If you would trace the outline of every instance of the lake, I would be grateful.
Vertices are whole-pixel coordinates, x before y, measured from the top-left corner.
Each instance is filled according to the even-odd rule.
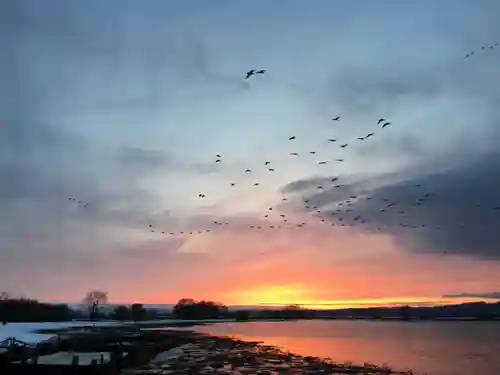
[[[339,362],[351,361],[355,363],[371,362],[377,364],[388,363],[394,370],[406,370],[411,369],[418,374],[426,373],[430,375],[500,375],[500,323],[490,322],[412,322],[392,321],[304,320],[281,322],[248,322],[226,323],[197,327],[197,330],[211,334],[230,335],[243,339],[263,341],[267,344],[276,345],[298,354],[327,357]]]

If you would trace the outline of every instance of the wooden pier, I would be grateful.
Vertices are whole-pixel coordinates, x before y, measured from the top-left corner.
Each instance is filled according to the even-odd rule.
[[[112,375],[117,374],[122,366],[123,360],[126,355],[123,351],[118,348],[109,352],[86,352],[60,351],[61,347],[66,347],[68,343],[63,341],[57,336],[35,344],[27,343],[12,337],[0,342],[0,375],[78,375],[93,374]]]

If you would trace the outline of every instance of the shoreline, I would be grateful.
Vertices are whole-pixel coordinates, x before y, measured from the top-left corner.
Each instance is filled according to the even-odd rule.
[[[392,369],[387,365],[377,365],[369,363],[359,364],[336,362],[330,358],[324,358],[312,356],[304,356],[293,353],[272,345],[267,345],[262,342],[243,340],[226,335],[213,335],[191,331],[179,331],[171,330],[170,334],[190,335],[190,342],[185,344],[160,352],[147,365],[140,368],[123,370],[122,374],[135,375],[143,375],[150,374],[155,370],[162,374],[186,373],[193,374],[227,374],[240,375],[259,374],[263,375],[308,374],[312,375],[319,374],[389,374],[410,375],[414,373],[410,370],[398,371]]]

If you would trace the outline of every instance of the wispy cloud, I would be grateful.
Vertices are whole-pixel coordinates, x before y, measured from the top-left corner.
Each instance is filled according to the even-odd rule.
[[[462,293],[450,294],[443,295],[443,298],[466,298],[485,299],[500,299],[500,292],[475,293],[471,293],[463,292]]]

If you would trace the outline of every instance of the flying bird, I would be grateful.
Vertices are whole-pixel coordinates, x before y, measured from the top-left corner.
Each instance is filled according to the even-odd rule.
[[[328,139],[328,141],[332,143],[337,141],[335,140],[337,139],[330,138],[332,139]]]
[[[387,121],[383,118],[380,118],[377,123],[378,124],[380,124],[382,122]]]
[[[365,137],[365,139],[367,139],[373,136],[375,134],[373,133],[368,133]]]
[[[289,136],[289,140],[294,140],[297,138],[295,136],[291,136],[290,138]]]
[[[382,126],[382,128],[384,128],[390,125],[392,123],[388,122],[385,122]]]
[[[256,74],[263,74],[267,71],[264,69],[260,70],[259,70],[254,73]]]
[[[336,116],[338,117],[332,118],[332,120],[337,121],[341,120],[340,119],[340,116]]]
[[[360,140],[364,140],[366,138],[363,137],[359,137],[356,139]]]
[[[323,165],[323,164],[327,164],[327,161],[321,161],[319,162],[318,163],[318,164]]]
[[[290,155],[296,156],[300,155],[299,154],[295,152],[291,152],[293,153],[290,153]]]
[[[348,146],[347,142],[346,144],[340,145],[341,148],[344,148]]]
[[[264,164],[265,166],[266,164],[266,166],[270,164],[270,161],[266,161]]]
[[[255,70],[253,69],[249,71],[246,73],[246,75],[245,79],[249,79],[251,76],[255,74]]]
[[[251,171],[251,169],[247,169],[246,168],[245,173],[250,173]]]

